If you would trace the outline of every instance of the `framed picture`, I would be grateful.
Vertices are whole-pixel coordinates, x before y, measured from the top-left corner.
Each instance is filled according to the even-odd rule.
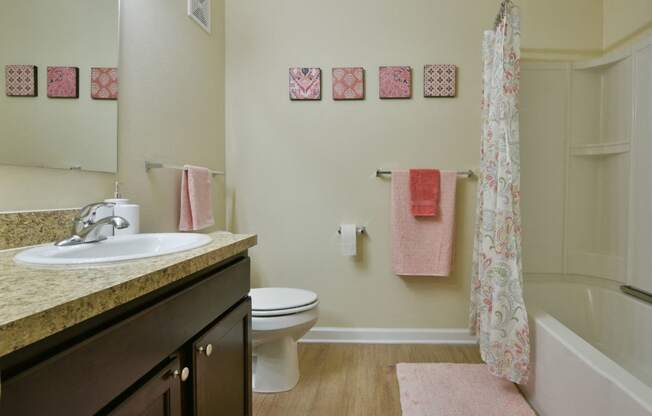
[[[16,97],[35,97],[38,95],[37,80],[37,67],[33,65],[5,65],[5,90],[7,96]]]
[[[363,67],[337,67],[332,69],[332,91],[334,100],[361,100],[365,98],[365,72]]]
[[[51,98],[79,98],[79,70],[77,67],[47,66],[47,96]]]
[[[289,69],[289,95],[291,100],[321,100],[321,69],[317,68],[294,67]]]
[[[424,65],[424,97],[455,97],[457,92],[456,90],[457,66],[450,64],[437,64],[433,65]]]
[[[379,95],[381,99],[404,99],[411,98],[412,94],[412,68],[408,66],[383,66],[379,68]]]

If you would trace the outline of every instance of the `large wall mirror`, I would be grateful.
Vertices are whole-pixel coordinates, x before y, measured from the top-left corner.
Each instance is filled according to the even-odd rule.
[[[0,96],[0,164],[83,170],[105,172],[117,172],[117,113],[118,99],[119,0],[17,0],[4,2],[0,11],[0,64],[4,82],[0,86],[5,90]]]

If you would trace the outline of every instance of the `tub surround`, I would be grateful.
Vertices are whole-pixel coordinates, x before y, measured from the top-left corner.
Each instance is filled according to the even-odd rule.
[[[22,247],[60,240],[68,236],[70,232],[70,228],[74,217],[78,212],[79,208],[72,208],[68,209],[25,211],[0,212],[0,250]]]
[[[90,267],[36,267],[17,264],[12,257],[20,250],[8,250],[0,252],[0,291],[3,295],[0,299],[0,357],[24,347],[72,326],[186,277],[245,251],[257,244],[257,236],[249,234],[233,234],[225,232],[216,232],[209,235],[214,239],[208,245],[192,250],[175,254],[120,263],[97,265]]]
[[[607,416],[621,414],[632,416],[652,416],[652,367],[646,359],[652,345],[652,335],[646,330],[652,321],[652,306],[620,292],[618,284],[612,281],[578,276],[535,275],[527,277],[525,286],[533,345],[532,361],[533,370],[530,382],[522,391],[540,415],[568,416],[581,415]]]

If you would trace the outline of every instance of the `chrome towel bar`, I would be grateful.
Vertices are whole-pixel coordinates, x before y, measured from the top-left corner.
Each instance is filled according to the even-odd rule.
[[[470,170],[458,171],[457,174],[459,176],[468,178],[476,176],[473,170],[469,169]],[[392,172],[393,171],[387,170],[377,169],[376,172],[376,177],[387,176],[391,176]]]
[[[162,162],[145,161],[145,168],[148,173],[150,169],[156,169],[160,168],[167,169],[181,170],[185,170],[185,167],[183,166],[174,165],[161,163]],[[213,176],[224,175],[225,173],[221,171],[209,170]]]

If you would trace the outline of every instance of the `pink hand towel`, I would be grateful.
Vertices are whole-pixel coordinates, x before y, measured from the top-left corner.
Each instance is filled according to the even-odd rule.
[[[181,196],[179,230],[182,231],[196,231],[214,225],[212,194],[213,177],[209,169],[201,167],[186,165],[184,168],[181,179]]]
[[[454,243],[455,205],[457,172],[441,172],[440,195],[440,211],[438,217],[416,217],[412,215],[409,181],[409,173],[405,171],[392,171],[392,180],[391,210],[392,246],[392,265],[394,274],[408,276],[447,276],[451,273]]]
[[[438,209],[440,194],[440,171],[435,169],[411,169],[409,172],[409,184],[411,203],[411,211],[414,216],[425,217],[438,216]]]

